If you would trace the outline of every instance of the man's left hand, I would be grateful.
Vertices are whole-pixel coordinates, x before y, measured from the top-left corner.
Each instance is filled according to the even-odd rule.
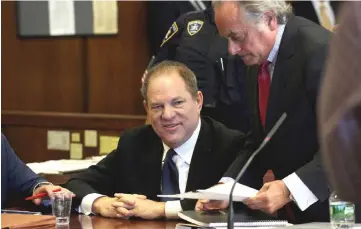
[[[114,196],[118,197],[118,202],[121,202],[124,206],[128,206],[127,209],[129,209],[130,216],[133,216],[145,219],[152,219],[161,218],[165,216],[165,202],[158,202],[147,199],[146,198],[145,196],[141,195],[118,194],[117,194]]]
[[[130,211],[135,215],[133,216],[139,217],[145,219],[153,219],[165,217],[165,202],[158,202],[147,199],[138,199],[135,205],[135,208]]]
[[[48,185],[42,185],[35,189],[33,193],[33,195],[37,195],[38,194],[46,192],[50,199],[54,199],[54,197],[53,190],[61,188],[60,192],[70,192],[70,191],[66,189],[59,186],[55,186],[50,184]],[[39,205],[41,202],[41,198],[38,198],[33,200],[34,204]],[[72,196],[73,197],[75,197],[74,193]]]
[[[261,210],[269,214],[273,214],[278,210],[291,201],[290,197],[290,193],[287,187],[284,182],[280,180],[276,180],[271,182],[265,183],[255,197],[248,198],[244,202],[249,208],[254,209]]]

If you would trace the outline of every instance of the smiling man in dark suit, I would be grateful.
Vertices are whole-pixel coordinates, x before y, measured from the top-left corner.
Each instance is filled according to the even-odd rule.
[[[327,180],[324,175],[318,152],[319,148],[317,137],[316,118],[316,98],[331,33],[322,27],[304,18],[292,16],[292,8],[285,1],[275,0],[265,0],[263,1],[214,1],[215,15],[216,24],[220,34],[228,39],[229,53],[239,55],[247,66],[251,66],[247,70],[246,85],[252,118],[252,137],[256,148],[275,123],[283,113],[287,113],[287,118],[273,138],[266,147],[255,159],[240,182],[261,190],[256,197],[248,199],[245,203],[252,209],[259,209],[269,213],[282,209],[287,204],[292,202],[291,209],[287,215],[283,210],[279,212],[279,217],[283,216],[292,222],[323,221],[328,221],[328,201],[329,193]],[[236,177],[244,164],[243,154],[240,159],[234,162],[221,181]],[[200,201],[196,209],[206,209],[214,207],[226,207],[227,203]],[[262,178],[268,169],[272,169],[276,180],[262,185]]]
[[[243,134],[228,129],[223,125],[208,118],[199,118],[203,100],[202,92],[198,91],[196,78],[193,72],[183,64],[169,61],[164,61],[152,68],[145,79],[141,90],[144,98],[144,105],[150,119],[151,124],[126,131],[120,138],[117,149],[109,154],[106,158],[77,177],[68,182],[67,187],[76,194],[75,207],[79,206],[79,211],[86,214],[91,213],[99,214],[106,217],[138,217],[146,219],[177,217],[178,211],[194,209],[195,201],[189,200],[174,200],[158,199],[157,194],[174,194],[208,187],[217,182],[228,167],[235,159],[244,142]]]

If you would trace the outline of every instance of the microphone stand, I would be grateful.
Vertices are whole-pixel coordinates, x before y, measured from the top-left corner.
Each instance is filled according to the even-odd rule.
[[[279,128],[286,118],[287,116],[286,112],[285,114],[284,112],[264,139],[259,147],[255,150],[242,168],[241,170],[237,176],[232,186],[229,197],[229,209],[227,219],[227,228],[229,229],[233,229],[234,227],[234,218],[233,197],[233,192],[235,187],[237,183],[243,175],[246,170],[249,166],[252,161],[253,161],[254,157],[258,155],[258,154],[271,139],[272,137]]]

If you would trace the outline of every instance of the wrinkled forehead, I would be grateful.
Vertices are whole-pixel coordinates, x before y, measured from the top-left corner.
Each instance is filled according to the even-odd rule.
[[[215,21],[220,34],[225,37],[227,38],[233,34],[231,33],[240,33],[245,32],[248,25],[246,20],[245,13],[244,9],[241,8],[238,3],[234,2],[224,2],[215,8]]]
[[[164,94],[169,94],[177,92],[179,93],[180,92],[186,90],[186,85],[183,79],[179,74],[177,71],[176,71],[170,70],[172,71],[167,71],[159,72],[159,74],[156,74],[152,76],[149,82],[148,88],[148,92]]]

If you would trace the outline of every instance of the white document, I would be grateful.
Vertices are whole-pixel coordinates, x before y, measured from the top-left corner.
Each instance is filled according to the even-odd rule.
[[[37,174],[60,174],[64,173],[75,172],[85,170],[92,165],[94,165],[104,158],[99,156],[98,157],[94,157],[90,159],[84,160],[52,160],[44,162],[36,163],[38,162],[32,163],[28,163],[27,166],[31,169]]]
[[[49,23],[50,35],[56,36],[69,35],[74,35],[75,33],[75,20],[74,1],[72,0],[48,0],[49,18]]]
[[[181,199],[198,199],[221,200],[228,200],[229,198],[230,191],[233,184],[233,182],[227,182],[227,183],[214,186],[210,188],[203,190],[197,190],[197,192],[187,192],[182,194],[170,195],[158,195],[158,197],[180,198]],[[237,183],[234,190],[233,195],[233,200],[239,202],[241,202],[246,199],[250,197],[254,197],[258,192],[258,190],[249,187],[241,184]]]

